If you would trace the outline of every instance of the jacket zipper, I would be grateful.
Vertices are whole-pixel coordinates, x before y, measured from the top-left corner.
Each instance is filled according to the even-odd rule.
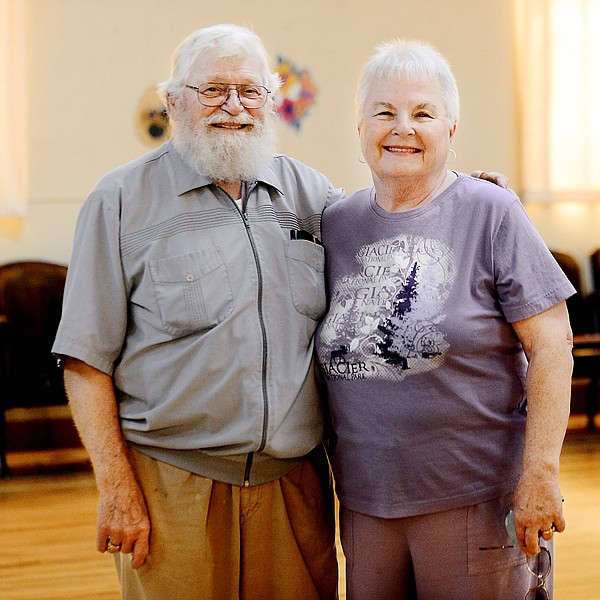
[[[248,187],[246,182],[242,182],[242,208],[240,212],[252,250],[257,270],[258,283],[257,302],[257,310],[262,339],[262,384],[263,406],[263,419],[261,441],[259,446],[255,452],[261,452],[266,445],[268,420],[269,414],[267,383],[267,360],[268,348],[262,303],[263,299],[263,279],[261,265],[246,211],[248,199]],[[248,488],[254,452],[248,454],[244,476],[243,486]]]

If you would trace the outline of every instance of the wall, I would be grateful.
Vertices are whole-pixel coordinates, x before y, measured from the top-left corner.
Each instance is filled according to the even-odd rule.
[[[172,50],[192,29],[221,22],[234,22],[252,27],[262,38],[272,55],[282,54],[310,72],[319,90],[318,101],[299,133],[280,123],[280,149],[325,172],[335,184],[351,192],[371,184],[368,170],[359,163],[353,101],[357,73],[377,42],[399,36],[431,41],[450,59],[461,92],[462,112],[454,147],[458,157],[451,167],[466,171],[478,168],[505,172],[518,190],[518,179],[511,18],[511,3],[504,0],[488,0],[483,12],[480,0],[379,0],[375,6],[362,0],[305,0],[295,3],[267,0],[206,3],[193,0],[44,0],[27,0],[28,22],[28,56],[30,97],[27,108],[29,131],[29,215],[24,221],[0,224],[0,260],[43,258],[68,262],[72,235],[79,206],[102,173],[149,150],[136,133],[135,120],[137,103],[148,87],[167,77]],[[551,229],[556,220],[543,210],[533,218],[541,229]],[[568,244],[580,242],[574,237]]]

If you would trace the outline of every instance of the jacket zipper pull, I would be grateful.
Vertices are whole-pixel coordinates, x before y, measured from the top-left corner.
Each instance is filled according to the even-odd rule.
[[[249,487],[250,485],[249,481],[251,468],[252,466],[253,458],[254,454],[252,452],[248,454],[247,458],[245,471],[244,476],[243,487]]]
[[[248,189],[246,181],[242,181],[241,207],[241,214],[246,228],[248,228],[249,224],[247,212],[248,196]]]

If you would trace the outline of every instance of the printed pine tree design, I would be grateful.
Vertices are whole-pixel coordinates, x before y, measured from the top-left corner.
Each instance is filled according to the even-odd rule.
[[[418,284],[416,276],[418,269],[417,263],[414,264],[410,272],[394,299],[392,314],[381,323],[378,328],[383,334],[383,338],[377,345],[378,352],[385,360],[388,364],[399,365],[402,370],[409,369],[407,360],[410,349],[399,345],[401,337],[402,322],[405,315],[411,311],[413,302],[418,297],[417,288]]]

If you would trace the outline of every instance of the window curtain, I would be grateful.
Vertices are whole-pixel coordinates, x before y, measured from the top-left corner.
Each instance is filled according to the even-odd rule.
[[[522,196],[525,201],[600,200],[600,0],[515,0],[518,87]]]
[[[26,104],[25,25],[25,0],[0,0],[0,216],[23,216],[26,211],[27,199]]]

